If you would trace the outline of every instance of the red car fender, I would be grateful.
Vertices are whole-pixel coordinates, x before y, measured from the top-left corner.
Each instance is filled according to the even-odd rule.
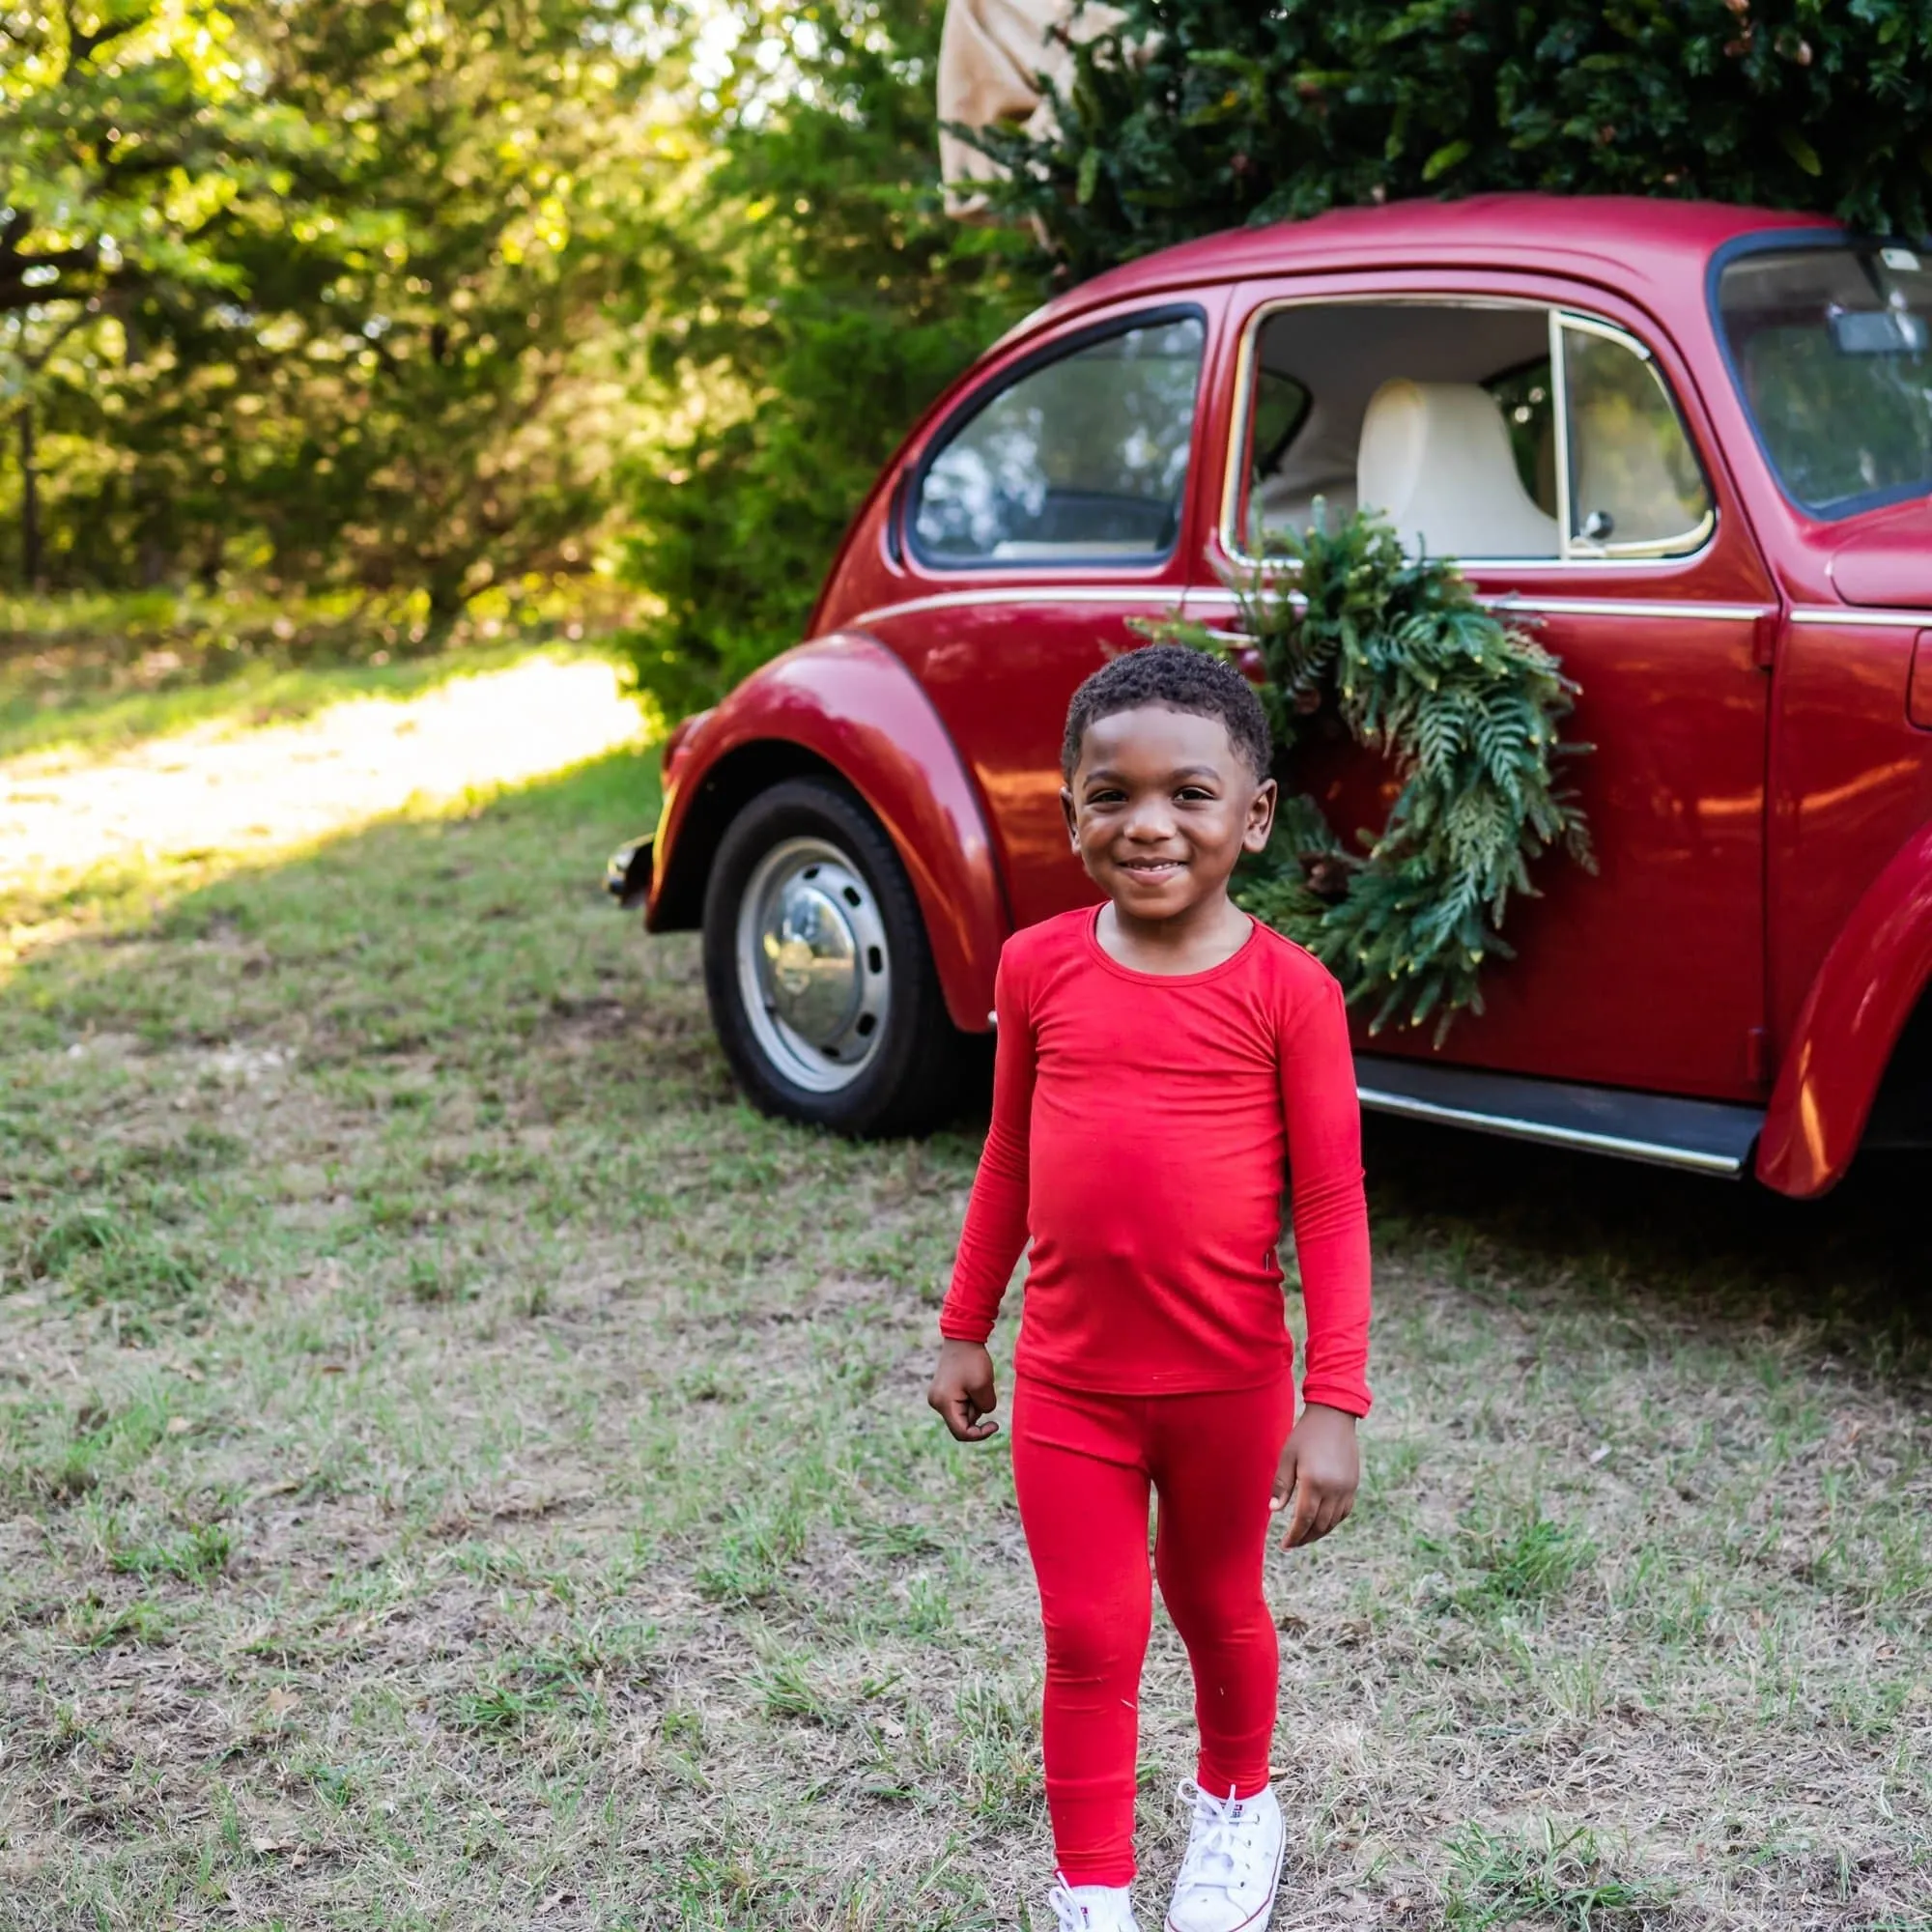
[[[1800,1199],[1820,1195],[1841,1179],[1857,1150],[1891,1051],[1932,971],[1932,824],[1908,838],[1858,902],[1812,981],[1782,1062],[1759,1142],[1755,1173],[1768,1186]]]
[[[984,1033],[989,1025],[998,956],[1011,923],[980,802],[958,753],[923,689],[898,658],[863,633],[843,632],[812,639],[766,664],[668,745],[664,808],[656,837],[646,923],[653,931],[696,923],[704,869],[730,815],[763,785],[824,766],[858,792],[895,843],[918,898],[949,1013],[960,1030]]]

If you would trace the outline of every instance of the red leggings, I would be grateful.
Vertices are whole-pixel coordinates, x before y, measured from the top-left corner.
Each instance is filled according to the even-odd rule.
[[[1217,1796],[1252,1797],[1267,1780],[1278,1684],[1277,1634],[1262,1590],[1272,1479],[1293,1417],[1293,1378],[1286,1375],[1260,1388],[1194,1395],[1133,1397],[1089,1395],[1022,1377],[1016,1382],[1011,1420],[1012,1459],[1020,1514],[1041,1598],[1046,1649],[1043,1740],[1046,1792],[1060,1868],[1069,1884],[1123,1886],[1132,1881],[1139,1684],[1152,1619],[1148,1529],[1151,1488],[1160,1502],[1152,1563],[1167,1609],[1189,1651],[1201,1738],[1198,1781]]]

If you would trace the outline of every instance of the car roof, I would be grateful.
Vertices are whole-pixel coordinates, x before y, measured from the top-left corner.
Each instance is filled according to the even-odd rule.
[[[1056,298],[1020,326],[1024,331],[1104,302],[1212,282],[1353,267],[1465,266],[1473,260],[1497,269],[1564,270],[1637,291],[1646,286],[1682,287],[1687,274],[1700,277],[1714,250],[1740,236],[1768,231],[1836,228],[1831,217],[1790,212],[1640,197],[1579,197],[1511,193],[1334,210],[1311,218],[1225,231],[1158,251],[1103,272]]]

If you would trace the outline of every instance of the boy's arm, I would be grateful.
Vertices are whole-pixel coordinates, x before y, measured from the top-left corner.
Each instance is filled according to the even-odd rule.
[[[1360,1111],[1340,987],[1324,977],[1324,984],[1301,1002],[1286,1027],[1279,1063],[1292,1183],[1292,1213],[1307,1320],[1307,1340],[1302,1387],[1303,1401],[1364,1417],[1372,1405],[1366,1375],[1371,1299],[1370,1244],[1360,1149]]]
[[[967,1210],[951,1285],[940,1318],[940,1332],[946,1339],[983,1344],[990,1336],[1007,1285],[1028,1238],[1031,1110],[1036,1071],[1034,1039],[1025,991],[1008,954],[1003,955],[996,980],[997,1034],[991,1122]]]

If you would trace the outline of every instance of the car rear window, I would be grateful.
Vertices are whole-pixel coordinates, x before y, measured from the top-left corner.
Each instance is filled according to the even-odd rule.
[[[923,468],[911,519],[916,549],[929,562],[953,565],[1049,562],[1148,562],[1169,554],[1179,535],[1205,336],[1200,316],[1168,317],[1126,327],[1029,368],[995,392],[955,428]]]

